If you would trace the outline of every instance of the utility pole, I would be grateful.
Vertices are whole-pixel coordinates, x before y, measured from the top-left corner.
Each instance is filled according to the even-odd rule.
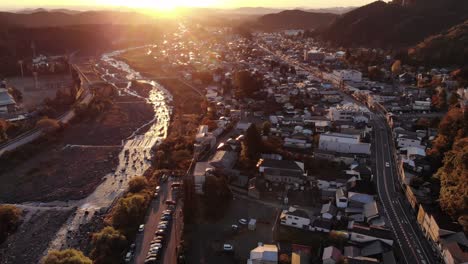
[[[23,60],[19,60],[18,63],[20,64],[21,74],[22,78],[24,78],[23,64]]]
[[[39,89],[38,86],[38,73],[37,72],[33,72],[35,85],[35,89],[38,90]]]
[[[31,47],[33,51],[33,58],[36,58],[36,46],[34,41],[32,41],[31,46]]]

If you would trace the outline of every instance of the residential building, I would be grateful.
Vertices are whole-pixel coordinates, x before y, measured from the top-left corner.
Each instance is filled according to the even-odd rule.
[[[211,166],[218,168],[231,169],[234,165],[237,160],[237,153],[233,151],[230,151],[218,150],[209,162]]]
[[[361,82],[362,80],[362,73],[356,70],[334,70],[333,72],[333,76],[336,81],[339,82],[344,81]]]
[[[324,204],[322,206],[321,212],[320,212],[323,219],[327,219],[330,220],[334,218],[335,217],[338,210],[337,209],[332,203],[333,202],[328,202],[330,203]]]
[[[405,135],[400,134],[397,139],[397,147],[400,148],[415,147],[425,149],[425,148],[421,143],[421,139],[418,137],[417,136]]]
[[[394,245],[393,244],[393,240],[391,231],[386,229],[373,227],[367,227],[354,224],[353,223],[352,228],[349,229],[350,239],[352,241],[360,243],[364,243],[376,241],[378,240],[390,246]]]
[[[276,245],[259,243],[257,247],[250,252],[250,257],[247,261],[247,264],[277,264],[278,262],[278,248]]]
[[[331,133],[327,132],[329,133],[320,134],[319,143],[319,150],[333,151],[335,152],[344,153],[363,154],[370,155],[371,151],[370,149],[371,145],[370,143],[360,143],[360,135],[354,135],[338,133]]]
[[[429,99],[425,101],[418,101],[416,100],[412,105],[412,109],[418,111],[430,111],[431,109],[431,100]]]
[[[454,234],[447,236],[441,239],[440,248],[442,252],[442,256],[446,264],[457,264],[468,263],[468,240],[463,232],[459,232]]]
[[[363,113],[367,113],[369,110],[356,104],[352,103],[344,103],[346,104],[342,104],[334,106],[329,108],[328,114],[328,118],[332,121],[353,121],[355,118],[363,115]],[[364,122],[367,120],[361,120]]]
[[[312,230],[319,232],[323,232],[328,233],[331,231],[332,226],[332,222],[326,219],[318,219],[313,222],[313,226]]]
[[[260,174],[264,176],[265,179],[271,182],[293,184],[302,184],[305,182],[306,178],[304,171],[304,165],[302,162],[298,162],[289,160],[280,160],[264,159],[260,159],[257,165],[259,169]]]
[[[305,210],[298,209],[294,207],[291,207],[287,210],[283,210],[280,216],[280,224],[288,226],[293,227],[304,229],[310,229],[311,221],[310,217],[307,212],[303,211]]]
[[[321,61],[325,58],[325,54],[324,53],[317,50],[311,50],[307,51],[304,51],[304,61],[308,62],[317,61]]]
[[[3,114],[10,114],[16,111],[16,103],[13,97],[9,94],[7,89],[5,88],[0,88],[0,115]]]
[[[418,211],[417,220],[422,230],[424,235],[434,243],[434,245],[439,245],[441,238],[448,235],[454,234],[462,229],[458,224],[454,222],[437,207],[432,207],[428,205],[421,204]]]
[[[348,206],[348,199],[345,191],[344,188],[340,188],[336,190],[335,198],[336,200],[336,206],[339,208],[347,208]]]
[[[193,173],[194,179],[194,184],[195,192],[198,194],[203,194],[203,186],[205,182],[207,172],[214,170],[214,167],[212,166],[207,162],[197,162],[194,169]]]
[[[322,257],[322,263],[325,264],[334,264],[340,261],[343,257],[340,251],[340,250],[333,246],[329,246],[324,249]]]

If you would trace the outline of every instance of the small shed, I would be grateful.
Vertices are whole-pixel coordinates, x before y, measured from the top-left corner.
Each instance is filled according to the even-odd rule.
[[[256,219],[250,219],[248,225],[248,229],[254,231],[256,228]]]

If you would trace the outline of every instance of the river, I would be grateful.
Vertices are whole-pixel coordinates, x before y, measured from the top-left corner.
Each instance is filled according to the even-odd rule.
[[[58,250],[75,246],[76,240],[76,235],[80,225],[88,223],[96,212],[104,212],[112,205],[114,201],[124,193],[128,186],[129,181],[133,176],[142,175],[151,166],[152,148],[166,138],[168,131],[172,109],[171,103],[173,99],[171,94],[163,87],[154,81],[143,78],[140,73],[134,70],[124,62],[117,60],[116,56],[128,50],[122,50],[104,54],[96,66],[102,74],[101,78],[116,88],[120,94],[126,94],[144,99],[154,107],[154,118],[146,124],[136,129],[131,136],[121,142],[123,147],[119,155],[119,163],[114,173],[107,174],[104,178],[103,182],[87,197],[78,201],[60,202],[55,203],[57,206],[76,207],[76,211],[59,230],[50,243],[48,249],[44,252],[44,256],[50,250],[54,249]],[[137,80],[140,82],[148,84],[152,87],[148,98],[144,98],[135,91],[131,89],[131,80]],[[143,129],[149,128],[146,132],[140,133]],[[122,83],[127,85],[122,87]],[[41,204],[45,206],[50,204]]]

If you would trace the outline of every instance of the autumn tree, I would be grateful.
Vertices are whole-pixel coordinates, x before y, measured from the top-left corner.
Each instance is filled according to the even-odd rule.
[[[205,213],[211,217],[223,216],[223,212],[222,208],[226,208],[229,202],[232,198],[232,194],[228,186],[228,182],[224,176],[207,176],[204,183],[203,187],[204,199],[208,209]],[[214,207],[217,210],[213,210]]]
[[[396,60],[392,65],[391,67],[391,71],[394,76],[395,76],[399,74],[400,74],[401,70],[401,62],[400,60]]]
[[[452,107],[457,106],[457,105],[459,102],[459,95],[457,93],[453,92],[452,92],[449,98],[448,103],[450,107]]]
[[[258,157],[262,149],[262,141],[261,136],[255,124],[252,124],[247,130],[245,136],[244,141],[242,145],[242,151],[241,156],[248,159],[253,160],[259,159],[258,158]]]
[[[464,113],[460,108],[451,108],[446,114],[439,124],[438,133],[437,137],[433,140],[432,144],[432,148],[428,152],[429,156],[432,158],[436,165],[440,163],[445,152],[451,149],[453,144],[455,140],[468,136],[468,114]]]
[[[441,186],[439,201],[442,209],[455,219],[468,216],[468,205],[467,201],[468,193],[468,138],[464,138],[455,142],[452,150],[446,152],[443,162],[443,166],[439,169],[436,175],[439,178]],[[462,222],[466,225],[466,220]]]
[[[256,92],[263,88],[263,80],[260,74],[252,74],[250,71],[244,70],[235,73],[233,77],[233,82],[236,89],[236,94],[237,98],[250,97]]]
[[[9,126],[9,124],[5,119],[1,119],[0,117],[0,142],[4,141],[8,139],[7,131]]]
[[[37,127],[48,133],[48,132],[52,132],[55,131],[60,128],[60,126],[59,122],[55,119],[44,117],[46,118],[44,118],[40,120],[36,123],[36,127]]]
[[[126,235],[127,234],[131,233],[133,229],[135,229],[144,217],[148,201],[147,197],[141,194],[132,194],[124,198],[119,199],[118,203],[112,213],[112,225],[116,228],[123,231]]]
[[[441,88],[440,88],[436,94],[432,96],[432,103],[435,108],[440,111],[443,110],[447,109],[447,93],[445,89]]]
[[[368,73],[369,79],[375,81],[379,81],[383,79],[384,74],[380,68],[375,66],[373,66],[368,68]]]
[[[269,121],[265,121],[262,125],[262,134],[266,136],[268,136],[270,134],[271,128],[271,123]]]
[[[68,249],[60,251],[54,250],[50,251],[41,261],[41,264],[93,264],[92,260],[87,257],[83,254],[83,252],[73,249]]]
[[[288,254],[284,253],[282,254],[280,254],[279,259],[279,263],[282,264],[290,264],[291,262],[291,260]]]
[[[8,236],[10,234],[16,230],[19,224],[21,216],[21,210],[18,208],[12,205],[0,205],[0,243],[4,241]]]
[[[129,182],[129,186],[128,188],[129,192],[136,193],[137,193],[143,190],[148,187],[148,182],[146,178],[142,176],[134,176]]]
[[[91,256],[95,264],[106,264],[121,263],[122,257],[124,253],[127,243],[126,237],[117,230],[112,227],[106,227],[99,232],[92,235],[92,247]]]

